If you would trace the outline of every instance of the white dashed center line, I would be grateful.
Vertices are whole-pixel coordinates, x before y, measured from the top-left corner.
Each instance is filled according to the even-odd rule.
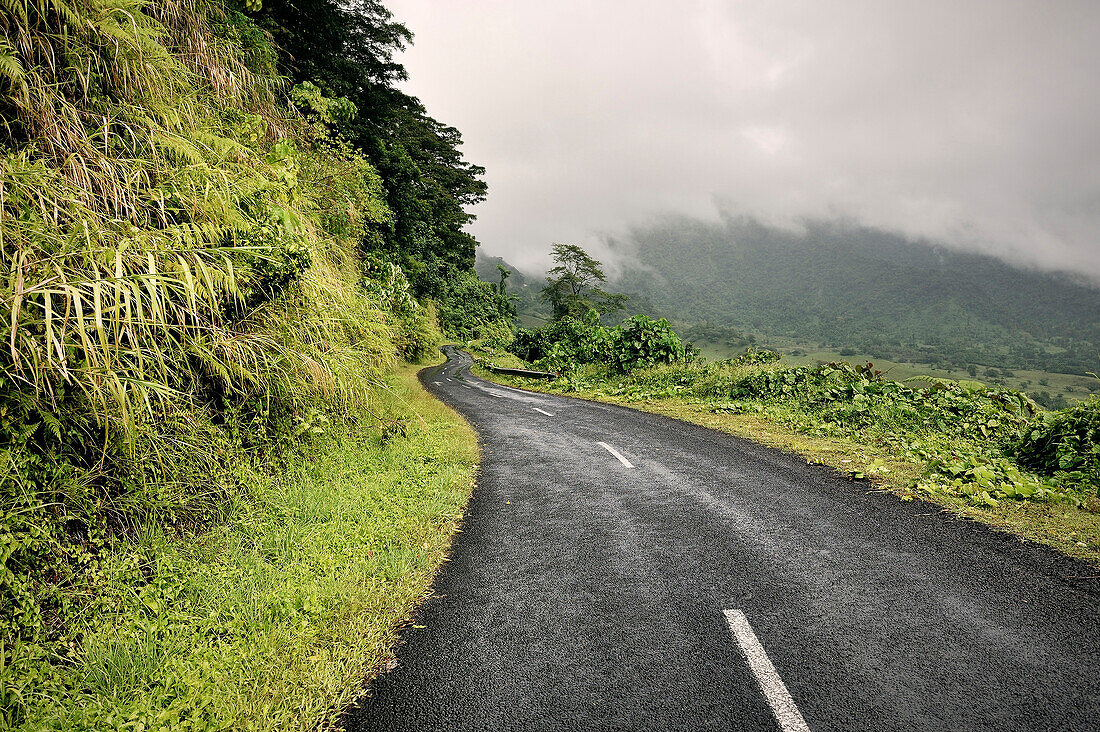
[[[539,412],[544,415],[552,417],[554,416],[553,414],[536,407],[534,407],[533,410]]]
[[[622,464],[628,468],[634,468],[634,465],[611,446],[603,442],[597,442],[597,444],[604,448],[621,462]]]
[[[726,620],[746,660],[771,708],[782,732],[809,732],[809,728],[784,684],[755,634],[744,612],[740,610],[723,610]]]
[[[437,381],[433,381],[433,384],[436,385],[442,385],[441,382]]]

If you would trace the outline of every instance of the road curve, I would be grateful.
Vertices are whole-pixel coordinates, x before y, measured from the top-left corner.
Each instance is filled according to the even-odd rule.
[[[906,503],[786,454],[697,426],[626,408],[500,387],[469,375],[470,356],[449,348],[447,364],[421,372],[427,389],[465,416],[478,431],[483,453],[478,485],[453,551],[415,625],[404,630],[396,668],[374,680],[365,699],[342,720],[346,730],[586,730],[590,729],[761,730],[1077,730],[1100,729],[1100,589],[1094,568],[916,502]]]

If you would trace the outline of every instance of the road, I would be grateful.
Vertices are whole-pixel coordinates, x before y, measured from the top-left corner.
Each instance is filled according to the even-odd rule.
[[[448,363],[420,375],[427,388],[466,417],[477,430],[484,454],[479,481],[452,555],[415,624],[404,631],[396,668],[373,681],[367,698],[344,719],[346,730],[587,730],[592,729],[747,730],[1100,730],[1100,586],[1096,569],[917,502],[906,503],[786,454],[696,426],[626,408],[496,386],[469,375],[469,356],[451,349]]]

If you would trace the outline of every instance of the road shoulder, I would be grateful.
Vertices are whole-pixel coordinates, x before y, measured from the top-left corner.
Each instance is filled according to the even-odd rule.
[[[904,501],[921,501],[952,515],[976,521],[1017,538],[1046,546],[1065,556],[1085,562],[1088,577],[1100,577],[1100,551],[1100,514],[1066,505],[1002,500],[998,506],[975,505],[954,496],[917,494],[910,487],[923,470],[922,464],[878,451],[871,447],[841,438],[824,438],[802,433],[789,426],[769,419],[765,414],[716,412],[709,404],[672,398],[632,400],[612,395],[561,390],[546,382],[494,373],[475,364],[473,374],[488,381],[527,390],[610,404],[661,415],[738,437],[800,457],[810,463],[829,466],[851,481],[864,484],[868,491],[889,492]]]

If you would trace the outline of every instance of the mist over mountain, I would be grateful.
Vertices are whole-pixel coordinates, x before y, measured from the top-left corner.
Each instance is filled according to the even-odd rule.
[[[684,323],[706,322],[752,332],[841,347],[853,347],[877,357],[964,365],[972,363],[1078,373],[1100,370],[1100,288],[1088,279],[1017,268],[991,257],[915,242],[881,231],[838,222],[809,222],[801,233],[769,227],[747,218],[730,218],[714,223],[676,216],[632,231],[628,239],[614,242],[624,261],[623,274],[613,283],[617,290],[642,295],[661,313]]]

